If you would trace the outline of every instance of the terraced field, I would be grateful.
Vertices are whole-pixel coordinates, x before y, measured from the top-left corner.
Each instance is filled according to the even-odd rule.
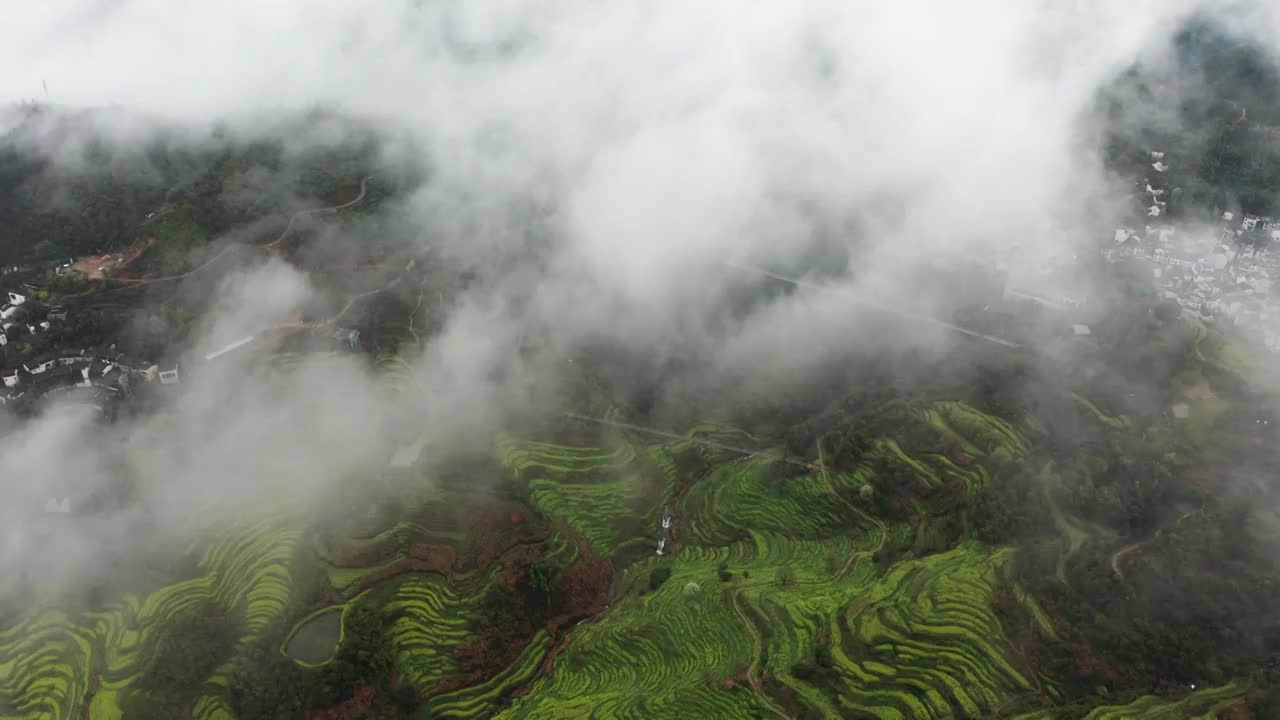
[[[770,484],[768,477],[774,462],[757,458],[722,464],[677,502],[677,514],[688,519],[688,541],[702,545],[726,544],[736,539],[744,527],[764,532],[785,533],[792,536],[814,538],[839,533],[846,523],[840,503],[831,495],[818,473],[788,479],[784,485]]]
[[[347,602],[358,611],[377,610],[399,683],[422,693],[418,717],[503,719],[849,717],[906,720],[995,717],[1009,707],[1041,707],[1057,686],[1033,672],[1007,639],[991,602],[997,590],[1007,591],[1028,614],[1038,642],[1060,643],[1071,630],[1003,572],[1014,551],[967,541],[944,514],[965,512],[971,497],[992,491],[998,468],[1027,460],[1034,423],[1016,426],[954,401],[915,406],[905,422],[927,427],[925,440],[867,439],[858,458],[832,470],[819,443],[813,466],[753,454],[763,444],[744,433],[709,422],[663,444],[626,430],[612,448],[573,447],[501,437],[495,453],[527,493],[527,506],[513,500],[490,515],[506,518],[510,507],[534,508],[547,531],[515,552],[565,570],[581,560],[583,543],[604,558],[622,558],[611,608],[576,625],[537,622],[531,641],[504,657],[512,662],[459,682],[469,643],[476,639],[490,593],[509,593],[510,575],[491,547],[485,564],[450,576],[421,571],[395,577]],[[216,614],[235,620],[235,653],[304,619],[291,592],[299,562],[313,563],[340,595],[423,540],[462,548],[467,539],[459,497],[424,489],[414,513],[371,538],[348,540],[344,557],[369,557],[369,567],[340,567],[298,529],[267,520],[214,530],[191,548],[196,576],[81,616],[47,609],[0,633],[0,720],[83,718],[117,720],[141,677],[152,669],[159,644],[180,621]],[[1092,711],[1087,720],[1206,717],[1240,703],[1246,687],[1235,684],[1192,692],[1176,702],[1150,697]],[[203,682],[191,715],[199,720],[237,720],[232,703],[233,665],[231,656]],[[664,506],[676,516],[674,553],[656,557],[649,545]],[[1110,428],[1127,428],[1127,419],[1107,417],[1080,397],[1080,408]],[[1080,548],[1079,530],[1061,518],[1067,554]],[[1023,466],[1051,485],[1053,465]],[[884,494],[901,511],[876,519]],[[1048,710],[1020,717],[1059,720]],[[643,553],[623,552],[629,543],[644,543]]]
[[[539,471],[568,480],[589,480],[599,475],[623,470],[636,456],[636,450],[628,444],[612,451],[591,447],[576,447],[518,440],[504,436],[498,440],[497,450],[500,462],[514,473],[523,476],[532,471]]]
[[[854,710],[885,718],[983,717],[1006,698],[1029,692],[1030,684],[1006,659],[1002,632],[989,607],[995,569],[1006,559],[1003,553],[991,554],[974,547],[900,564],[881,577],[868,557],[838,579],[827,572],[832,543],[788,540],[775,535],[753,534],[753,541],[719,549],[689,548],[674,559],[671,578],[654,594],[629,599],[612,612],[607,623],[583,626],[551,675],[539,681],[500,718],[568,718],[597,714],[612,717],[748,717],[778,709],[779,700],[751,690],[751,680],[768,675],[790,687],[803,702],[830,717],[848,716]],[[811,663],[821,644],[834,660],[821,679],[800,680],[792,670],[801,663]],[[836,543],[838,558],[871,549],[869,537]],[[732,582],[722,583],[716,573],[722,562],[736,574]],[[778,580],[778,568],[786,565],[795,575],[784,584]],[[632,571],[640,574],[656,561],[650,561]]]
[[[847,711],[857,709],[884,718],[986,717],[1006,699],[1031,691],[1030,683],[1010,662],[1000,626],[991,608],[995,570],[1005,558],[1005,553],[988,554],[976,548],[963,548],[896,565],[836,620],[840,642],[833,642],[831,652],[841,682],[827,691],[832,704]]]
[[[470,639],[469,627],[478,604],[480,593],[461,593],[449,587],[442,578],[434,575],[414,575],[400,586],[385,609],[396,616],[390,636],[402,675],[417,687],[428,688],[456,671],[456,662],[452,651]]]
[[[1247,688],[1241,684],[1232,683],[1214,688],[1206,688],[1192,692],[1174,703],[1150,695],[1144,696],[1131,703],[1121,706],[1107,706],[1096,708],[1086,716],[1085,720],[1165,720],[1171,718],[1217,718],[1219,713],[1242,702]]]
[[[288,602],[290,581],[289,565],[301,533],[263,523],[229,530],[224,540],[201,553],[198,566],[202,575],[162,588],[143,598],[129,596],[116,606],[74,618],[59,610],[42,611],[0,634],[0,707],[6,718],[66,718],[77,716],[87,704],[94,720],[120,718],[120,696],[148,668],[158,642],[179,619],[212,610],[238,614],[243,626],[242,642],[252,641],[263,626],[278,616]]]
[[[422,712],[425,717],[442,718],[478,719],[492,717],[494,711],[512,691],[527,684],[538,670],[549,648],[549,637],[545,631],[539,631],[512,664],[486,681],[457,690],[433,696],[425,705]]]

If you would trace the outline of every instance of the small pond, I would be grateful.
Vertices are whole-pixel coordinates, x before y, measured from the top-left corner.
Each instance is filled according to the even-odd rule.
[[[328,661],[334,656],[341,636],[342,616],[342,607],[336,607],[320,613],[306,620],[296,628],[286,642],[284,653],[295,660],[310,664],[320,664]]]

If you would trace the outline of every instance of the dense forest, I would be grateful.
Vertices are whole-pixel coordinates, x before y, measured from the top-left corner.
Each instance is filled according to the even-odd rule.
[[[1264,49],[1213,20],[1199,18],[1189,23],[1175,38],[1170,51],[1135,65],[1101,95],[1099,108],[1106,137],[1107,160],[1117,170],[1136,179],[1138,189],[1148,182],[1171,190],[1168,212],[1175,216],[1193,216],[1233,211],[1272,216],[1280,210],[1280,71]],[[1151,151],[1167,153],[1163,163],[1170,167],[1164,174],[1153,172]]]
[[[232,230],[277,219],[287,210],[325,201],[358,185],[378,164],[379,142],[370,130],[349,122],[336,141],[292,147],[289,133],[242,137],[223,132],[203,139],[160,128],[138,131],[127,137],[114,136],[113,124],[122,121],[104,110],[75,113],[40,105],[8,108],[10,130],[0,137],[0,264],[43,261],[114,252],[148,236],[158,240],[143,266],[159,272],[180,270],[209,245]],[[309,126],[340,121],[320,113],[298,120],[292,132],[304,136]]]

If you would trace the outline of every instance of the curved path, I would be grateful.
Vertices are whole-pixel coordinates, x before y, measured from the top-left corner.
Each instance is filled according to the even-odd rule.
[[[1121,561],[1124,557],[1137,551],[1158,539],[1166,529],[1175,526],[1183,520],[1201,511],[1199,508],[1184,513],[1166,527],[1158,529],[1153,535],[1145,540],[1126,546],[1116,551],[1110,558],[1110,565],[1113,572],[1120,580],[1125,579],[1120,565]]]
[[[269,251],[273,249],[288,237],[292,230],[294,225],[300,218],[311,215],[326,214],[331,214],[363,202],[366,195],[368,182],[378,175],[372,174],[365,177],[361,180],[359,195],[351,200],[335,206],[305,209],[294,213],[286,226],[275,240],[262,247]]]
[[[362,202],[366,198],[368,182],[377,176],[375,174],[367,176],[361,180],[360,191],[357,197],[344,203],[334,206],[306,209],[295,212],[290,218],[286,226],[275,240],[258,248],[273,253],[276,247],[286,239],[299,219],[310,215],[334,213]],[[135,287],[187,278],[204,270],[231,252],[243,248],[243,245],[230,245],[197,267],[179,274],[155,278],[111,278],[113,282],[121,283],[120,287]]]

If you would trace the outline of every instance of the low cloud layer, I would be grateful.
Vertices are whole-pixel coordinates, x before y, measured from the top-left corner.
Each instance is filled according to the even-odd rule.
[[[73,476],[92,486],[106,459],[122,452],[160,517],[210,503],[237,512],[261,500],[304,503],[376,475],[395,446],[427,429],[441,446],[464,443],[512,412],[533,410],[551,394],[557,357],[589,337],[605,336],[656,355],[717,331],[715,309],[736,276],[725,261],[788,263],[806,255],[821,241],[850,246],[856,282],[886,304],[921,294],[894,271],[903,257],[942,252],[1003,258],[1072,253],[1108,226],[1113,190],[1099,160],[1092,110],[1098,91],[1143,53],[1158,52],[1180,23],[1200,9],[1256,18],[1255,28],[1276,20],[1264,3],[1145,2],[785,3],[516,0],[302,4],[52,0],[8,9],[0,35],[0,98],[46,100],[66,107],[123,107],[131,120],[104,127],[122,142],[137,141],[155,123],[198,138],[222,122],[243,133],[270,134],[289,113],[326,105],[359,116],[410,142],[392,146],[429,171],[430,180],[394,209],[440,255],[486,275],[455,306],[442,331],[420,354],[404,358],[407,391],[387,396],[368,369],[351,360],[306,361],[285,373],[208,374],[148,421],[107,430],[64,416],[48,416],[7,436],[0,463],[9,499]],[[192,349],[194,357],[283,321],[313,297],[305,275],[270,263],[229,282]],[[743,356],[811,337],[845,309],[829,298],[818,304],[786,303],[754,316],[716,347],[723,368],[744,368]],[[23,556],[25,520],[6,523],[6,564]],[[87,565],[101,549],[106,530],[94,526],[77,537]],[[546,353],[531,360],[521,352],[532,336]]]

